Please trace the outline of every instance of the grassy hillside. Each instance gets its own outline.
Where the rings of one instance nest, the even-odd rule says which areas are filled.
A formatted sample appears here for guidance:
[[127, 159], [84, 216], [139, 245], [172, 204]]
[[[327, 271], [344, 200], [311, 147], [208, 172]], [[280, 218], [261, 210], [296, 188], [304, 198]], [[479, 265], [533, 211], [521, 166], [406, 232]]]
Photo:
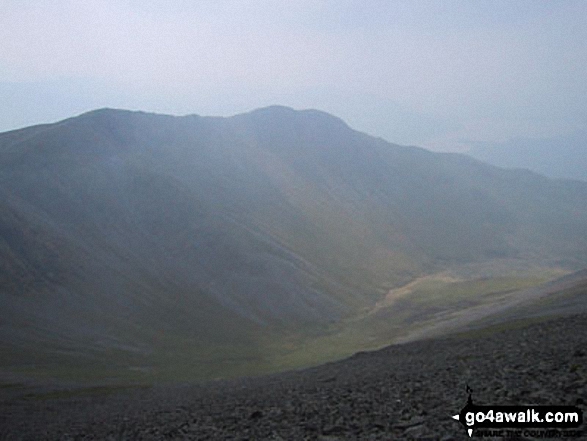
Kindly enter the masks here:
[[[352, 335], [353, 344], [331, 347], [332, 356], [365, 343], [364, 335], [379, 342], [390, 340], [393, 328], [426, 316], [425, 302], [433, 292], [436, 306], [478, 295], [542, 282], [552, 268], [570, 271], [584, 267], [587, 261], [587, 182], [553, 181], [532, 173], [497, 169], [461, 155], [441, 154], [391, 144], [350, 129], [343, 121], [322, 112], [272, 107], [229, 118], [179, 117], [104, 109], [53, 124], [0, 134], [0, 297], [0, 345], [4, 369], [103, 377], [123, 373], [132, 377], [159, 371], [169, 378], [196, 378], [242, 374], [311, 362], [331, 336]], [[403, 309], [364, 315], [383, 302], [390, 289], [405, 286], [424, 276], [473, 265], [491, 269], [498, 262], [525, 262], [528, 270], [512, 278], [480, 283], [478, 270], [448, 288], [439, 281], [413, 292]], [[533, 266], [546, 272], [537, 276]]]

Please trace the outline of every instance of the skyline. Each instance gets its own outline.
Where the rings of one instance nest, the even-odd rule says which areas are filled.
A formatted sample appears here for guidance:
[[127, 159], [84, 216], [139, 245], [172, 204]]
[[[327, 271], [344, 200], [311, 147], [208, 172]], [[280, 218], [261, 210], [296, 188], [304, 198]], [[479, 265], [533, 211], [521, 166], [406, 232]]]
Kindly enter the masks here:
[[580, 1], [553, 2], [547, 1], [422, 2], [418, 1], [301, 1], [286, 4], [268, 1], [165, 2], [159, 1], [64, 1], [46, 2], [6, 0], [0, 7], [0, 102], [0, 131], [59, 120], [101, 107], [110, 107], [178, 115], [190, 114], [228, 116], [275, 104], [301, 109], [314, 108], [337, 115], [354, 128], [396, 143], [417, 145], [436, 150], [464, 151], [477, 142], [502, 142], [515, 137], [544, 138], [560, 136], [587, 129], [587, 30], [583, 25], [587, 3]]

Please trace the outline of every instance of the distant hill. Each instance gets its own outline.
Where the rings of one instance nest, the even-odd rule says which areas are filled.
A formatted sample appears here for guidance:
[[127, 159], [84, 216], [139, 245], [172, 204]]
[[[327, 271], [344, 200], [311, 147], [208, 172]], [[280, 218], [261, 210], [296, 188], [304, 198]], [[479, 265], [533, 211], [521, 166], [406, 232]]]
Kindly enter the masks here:
[[587, 182], [554, 181], [530, 172], [496, 168], [463, 155], [434, 153], [418, 148], [397, 146], [355, 131], [338, 118], [315, 110], [297, 111], [277, 105], [228, 118], [190, 116], [180, 117], [107, 109], [98, 110], [56, 123], [0, 134], [0, 346], [0, 368], [33, 371], [41, 365], [62, 373], [67, 360], [68, 374], [126, 367], [130, 373], [158, 369], [177, 369], [176, 375], [210, 376], [249, 373], [243, 365], [263, 362], [274, 335], [320, 335], [330, 326], [374, 306], [390, 288], [406, 284], [416, 277], [460, 265], [513, 258], [576, 270], [587, 264]]
[[552, 178], [565, 179], [575, 179], [587, 181], [587, 131], [578, 131], [570, 135], [551, 138], [532, 139], [524, 138], [516, 138], [500, 144], [484, 143], [478, 143], [468, 152], [471, 156], [491, 164], [503, 167], [528, 169]]

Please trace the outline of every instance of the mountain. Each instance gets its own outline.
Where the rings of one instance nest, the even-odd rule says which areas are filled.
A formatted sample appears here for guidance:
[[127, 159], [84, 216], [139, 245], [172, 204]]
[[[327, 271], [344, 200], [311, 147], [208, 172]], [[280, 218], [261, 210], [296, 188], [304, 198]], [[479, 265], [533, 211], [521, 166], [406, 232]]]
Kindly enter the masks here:
[[563, 179], [574, 179], [587, 181], [587, 131], [578, 131], [568, 135], [550, 138], [531, 139], [527, 138], [515, 138], [503, 143], [476, 143], [468, 154], [480, 160], [502, 167], [528, 169], [552, 178]]
[[275, 359], [290, 347], [324, 335], [373, 308], [391, 290], [426, 275], [458, 267], [516, 261], [571, 271], [584, 268], [587, 262], [587, 183], [551, 179], [526, 171], [498, 169], [463, 155], [434, 153], [419, 148], [398, 146], [353, 130], [340, 119], [316, 110], [301, 111], [275, 106], [228, 118], [190, 116], [180, 117], [107, 109], [96, 110], [55, 124], [37, 126], [0, 134], [0, 352], [0, 371], [73, 377], [134, 375], [166, 372], [166, 379], [239, 375], [275, 368]]

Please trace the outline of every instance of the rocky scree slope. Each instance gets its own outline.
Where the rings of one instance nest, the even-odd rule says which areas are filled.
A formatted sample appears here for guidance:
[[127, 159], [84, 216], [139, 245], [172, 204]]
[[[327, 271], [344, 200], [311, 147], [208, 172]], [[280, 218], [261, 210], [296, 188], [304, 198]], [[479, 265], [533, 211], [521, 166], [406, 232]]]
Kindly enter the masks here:
[[0, 406], [0, 436], [4, 439], [154, 439], [300, 439], [393, 439], [462, 440], [469, 439], [463, 427], [450, 418], [467, 403], [466, 385], [472, 387], [475, 404], [494, 404], [577, 405], [584, 410], [587, 393], [587, 315], [578, 315], [522, 327], [516, 326], [500, 331], [485, 329], [486, 333], [391, 346], [375, 352], [359, 353], [349, 359], [306, 370], [256, 378], [206, 383], [196, 386], [178, 386], [115, 392], [105, 395], [96, 391], [61, 393], [37, 390], [33, 393], [4, 389]]

